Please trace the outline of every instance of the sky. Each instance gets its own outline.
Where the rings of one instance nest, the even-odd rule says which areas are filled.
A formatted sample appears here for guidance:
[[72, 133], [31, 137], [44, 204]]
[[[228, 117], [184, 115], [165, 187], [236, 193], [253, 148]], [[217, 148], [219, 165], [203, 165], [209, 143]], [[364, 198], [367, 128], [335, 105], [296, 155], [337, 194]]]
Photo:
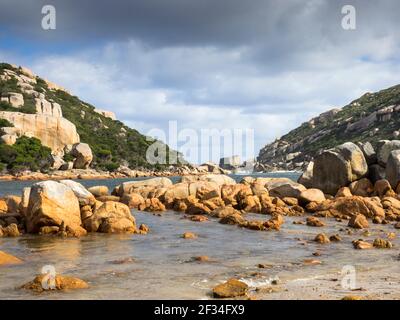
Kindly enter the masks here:
[[[156, 128], [168, 132], [171, 121], [176, 121], [178, 133], [185, 129], [198, 134], [204, 129], [230, 130], [251, 129], [254, 135], [254, 150], [247, 154], [242, 150], [242, 158], [256, 156], [262, 147], [324, 111], [345, 105], [367, 92], [377, 91], [400, 83], [399, 26], [400, 1], [396, 0], [371, 1], [295, 0], [133, 0], [94, 1], [82, 0], [0, 0], [0, 61], [29, 67], [37, 74], [66, 88], [75, 95], [99, 108], [113, 111], [121, 121], [145, 134], [152, 134]], [[351, 4], [356, 10], [356, 30], [345, 30], [342, 26], [342, 6]], [[56, 10], [56, 30], [42, 29], [43, 5], [53, 5]], [[226, 143], [224, 147], [210, 153], [209, 160], [218, 161], [219, 157], [239, 153]], [[200, 138], [193, 143], [206, 151], [210, 146], [210, 142]], [[192, 162], [199, 163], [208, 159], [189, 153], [185, 156]], [[165, 137], [167, 143], [173, 142], [171, 135]]]

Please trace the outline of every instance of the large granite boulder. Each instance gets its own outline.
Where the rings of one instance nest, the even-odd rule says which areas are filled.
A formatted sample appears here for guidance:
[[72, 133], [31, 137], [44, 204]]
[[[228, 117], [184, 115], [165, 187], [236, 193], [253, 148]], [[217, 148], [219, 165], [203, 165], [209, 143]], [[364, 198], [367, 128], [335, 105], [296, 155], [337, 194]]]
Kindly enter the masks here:
[[111, 201], [107, 201], [95, 209], [92, 215], [85, 219], [83, 222], [85, 229], [90, 232], [115, 233], [131, 232], [135, 232], [136, 228], [135, 221], [134, 217], [131, 214], [129, 207], [125, 204], [118, 202]]
[[164, 203], [168, 206], [172, 205], [175, 200], [178, 199], [180, 200], [185, 199], [189, 196], [189, 184], [187, 183], [178, 183], [169, 187], [166, 191], [164, 195]]
[[363, 153], [368, 165], [370, 165], [369, 166], [377, 163], [377, 155], [371, 143], [369, 142], [361, 143], [363, 142], [358, 142], [357, 144]]
[[66, 119], [61, 117], [55, 117], [50, 115], [40, 114], [28, 114], [16, 112], [0, 111], [0, 118], [8, 120], [18, 130], [23, 134], [29, 135], [40, 139], [42, 144], [50, 148], [55, 152], [62, 151], [66, 145], [71, 145], [79, 143], [80, 139], [74, 124]]
[[299, 198], [302, 192], [306, 190], [306, 188], [301, 184], [291, 181], [290, 182], [281, 184], [272, 188], [269, 189], [269, 195], [277, 197], [282, 198], [286, 197]]
[[337, 147], [325, 151], [314, 159], [313, 176], [313, 187], [321, 190], [325, 193], [333, 195], [338, 191], [340, 187], [346, 186], [350, 183], [363, 177], [368, 173], [368, 166], [363, 153], [359, 147], [353, 143], [347, 142]]
[[400, 150], [394, 150], [390, 152], [386, 165], [386, 177], [393, 189], [396, 189], [398, 182], [399, 184], [400, 178]]
[[211, 182], [215, 183], [220, 186], [225, 185], [229, 185], [236, 184], [236, 181], [232, 178], [226, 175], [220, 174], [206, 174], [202, 175], [194, 175], [182, 176], [180, 182], [184, 182], [189, 183], [199, 181], [204, 181]]
[[26, 212], [26, 221], [27, 231], [30, 233], [38, 233], [41, 227], [46, 226], [63, 226], [72, 233], [82, 235], [86, 233], [84, 229], [81, 226], [81, 218], [79, 201], [75, 194], [71, 188], [61, 183], [53, 181], [44, 181], [32, 185], [29, 195], [29, 203]]
[[314, 163], [313, 161], [309, 162], [309, 163], [304, 171], [300, 177], [299, 176], [298, 183], [299, 183], [303, 185], [307, 188], [311, 188], [313, 183], [312, 178], [313, 180], [313, 173]]
[[167, 188], [171, 187], [173, 183], [170, 179], [163, 177], [155, 177], [157, 178], [152, 178], [143, 180], [135, 181], [129, 181], [125, 182], [118, 186], [116, 188], [114, 192], [117, 195], [121, 196], [125, 194], [135, 193], [140, 191], [140, 189], [152, 187], [150, 188]]
[[67, 186], [73, 191], [75, 195], [78, 199], [81, 206], [86, 205], [93, 205], [95, 202], [95, 197], [81, 184], [75, 181], [71, 180], [62, 180], [59, 182]]
[[92, 151], [89, 145], [85, 143], [78, 143], [73, 146], [73, 147], [71, 151], [71, 154], [76, 158], [74, 162], [74, 168], [77, 169], [88, 169], [93, 159], [93, 156]]
[[383, 140], [379, 141], [378, 146], [379, 150], [377, 155], [378, 163], [385, 168], [391, 151], [400, 149], [400, 140]]

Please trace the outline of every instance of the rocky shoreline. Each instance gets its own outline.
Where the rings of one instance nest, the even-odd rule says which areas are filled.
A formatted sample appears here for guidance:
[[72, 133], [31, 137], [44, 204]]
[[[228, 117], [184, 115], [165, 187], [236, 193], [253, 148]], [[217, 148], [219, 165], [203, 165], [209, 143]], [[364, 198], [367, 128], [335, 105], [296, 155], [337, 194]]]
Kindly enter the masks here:
[[[291, 223], [302, 224], [315, 230], [326, 225], [327, 219], [348, 226], [338, 231], [355, 237], [348, 243], [356, 250], [392, 249], [397, 229], [400, 229], [400, 185], [396, 170], [398, 150], [385, 144], [375, 158], [379, 159], [386, 158], [386, 177], [380, 177], [372, 183], [370, 166], [377, 165], [368, 158], [372, 154], [351, 143], [347, 143], [332, 150], [328, 150], [316, 158], [312, 170], [305, 171], [298, 183], [286, 178], [244, 177], [240, 183], [223, 174], [212, 174], [182, 175], [179, 181], [175, 184], [166, 176], [137, 181], [125, 181], [110, 191], [107, 186], [95, 186], [87, 189], [79, 183], [71, 180], [49, 181], [38, 182], [23, 190], [21, 196], [9, 195], [0, 200], [0, 237], [15, 237], [25, 233], [38, 234], [44, 236], [81, 237], [90, 232], [146, 234], [150, 231], [148, 226], [137, 223], [134, 214], [135, 210], [143, 211], [162, 216], [163, 211], [170, 210], [181, 213], [184, 218], [196, 222], [212, 221], [232, 226], [232, 230], [242, 228], [262, 232], [279, 232], [289, 216], [299, 218]], [[247, 295], [247, 287], [234, 278], [214, 290], [214, 297], [239, 297]], [[331, 234], [316, 231], [313, 241], [324, 246], [342, 241], [343, 236], [339, 233]], [[370, 224], [383, 225], [392, 230], [385, 235], [368, 240]], [[187, 231], [181, 238], [195, 240], [197, 235]], [[259, 218], [250, 217], [249, 213], [258, 214]], [[356, 230], [363, 230], [361, 238]], [[34, 283], [26, 288], [37, 288]], [[82, 286], [78, 280], [71, 281]]]
[[199, 166], [185, 165], [171, 168], [164, 170], [136, 169], [132, 169], [122, 166], [118, 168], [118, 170], [112, 172], [93, 169], [81, 169], [59, 170], [54, 170], [47, 173], [26, 171], [15, 174], [4, 174], [0, 175], [0, 181], [33, 181], [56, 180], [65, 180], [63, 179], [80, 180], [111, 179], [126, 178], [155, 177], [168, 177], [192, 175], [200, 175], [209, 173], [218, 174], [229, 174], [231, 171], [220, 168], [218, 165], [211, 163], [206, 163]]

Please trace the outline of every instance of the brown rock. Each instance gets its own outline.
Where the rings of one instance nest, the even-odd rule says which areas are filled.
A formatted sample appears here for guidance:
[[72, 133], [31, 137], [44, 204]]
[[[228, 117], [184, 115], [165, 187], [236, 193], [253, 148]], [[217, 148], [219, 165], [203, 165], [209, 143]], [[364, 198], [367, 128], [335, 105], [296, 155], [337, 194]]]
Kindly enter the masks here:
[[154, 212], [161, 211], [165, 211], [166, 209], [165, 205], [161, 203], [161, 201], [157, 198], [149, 198], [151, 199], [146, 199], [145, 202], [139, 205], [138, 209], [142, 211]]
[[344, 197], [349, 197], [353, 196], [353, 195], [348, 187], [341, 187], [337, 192], [335, 196], [335, 198]]
[[349, 186], [350, 190], [353, 195], [367, 197], [371, 195], [374, 190], [374, 187], [370, 180], [366, 178], [362, 178], [362, 179], [352, 182]]
[[139, 208], [139, 206], [145, 203], [145, 201], [143, 197], [139, 194], [133, 193], [129, 194], [125, 194], [121, 197], [120, 201], [125, 204], [130, 208]]
[[272, 230], [272, 229], [276, 230], [280, 230], [281, 225], [284, 223], [284, 219], [282, 215], [278, 214], [276, 215], [275, 215], [269, 220], [264, 223], [264, 225], [267, 229]]
[[308, 226], [317, 227], [321, 227], [325, 226], [325, 223], [319, 220], [318, 218], [312, 216], [307, 218], [306, 223]]
[[53, 181], [45, 181], [34, 184], [31, 188], [29, 200], [29, 204], [26, 215], [26, 219], [27, 231], [33, 233], [39, 232], [40, 227], [47, 225], [55, 226], [59, 226], [63, 223], [65, 226], [69, 226], [73, 228], [80, 228], [81, 224], [81, 218], [79, 202], [73, 191], [66, 185]]
[[388, 192], [393, 191], [391, 186], [388, 180], [384, 179], [382, 179], [377, 181], [376, 181], [374, 185], [374, 195], [381, 197], [385, 196]]
[[282, 201], [286, 202], [284, 203], [290, 206], [293, 206], [298, 205], [298, 200], [297, 198], [289, 197], [286, 197], [282, 198]]
[[330, 241], [328, 237], [323, 233], [319, 234], [314, 238], [314, 241], [319, 243], [321, 244], [325, 244], [330, 243]]
[[200, 256], [193, 257], [193, 261], [203, 262], [207, 262], [211, 260], [210, 259], [208, 256], [204, 255]]
[[123, 203], [108, 201], [96, 208], [93, 213], [90, 217], [84, 220], [84, 226], [87, 231], [92, 232], [114, 233], [129, 232], [135, 232], [135, 220], [130, 211], [129, 207]]
[[341, 235], [336, 234], [331, 236], [330, 235], [329, 240], [332, 242], [340, 242], [342, 240], [340, 236]]
[[199, 202], [194, 202], [196, 203], [187, 203], [187, 208], [185, 212], [188, 214], [193, 215], [197, 215], [208, 214], [212, 211], [209, 207], [204, 204]]
[[328, 211], [331, 216], [338, 217], [351, 217], [356, 214], [362, 214], [369, 218], [376, 216], [384, 217], [385, 213], [384, 209], [375, 202], [373, 198], [369, 198], [357, 196], [350, 197], [343, 197], [337, 198], [324, 205], [323, 202], [317, 210], [318, 211]]
[[300, 202], [304, 204], [307, 204], [311, 202], [319, 203], [324, 201], [326, 200], [325, 197], [324, 193], [320, 190], [319, 189], [311, 188], [312, 189], [308, 189], [301, 192], [299, 198]]
[[0, 266], [4, 265], [13, 264], [19, 264], [23, 262], [18, 258], [7, 253], [3, 251], [0, 251]]
[[4, 198], [5, 201], [7, 206], [7, 212], [11, 213], [15, 213], [19, 212], [19, 208], [21, 201], [21, 197], [13, 195], [9, 195]]
[[355, 214], [349, 221], [348, 226], [351, 227], [358, 229], [362, 229], [370, 227], [367, 219], [364, 215], [360, 214]]
[[249, 196], [242, 197], [239, 201], [239, 208], [245, 211], [246, 212], [252, 212], [257, 213], [261, 212], [261, 205], [260, 201], [258, 197], [253, 195], [249, 195]]
[[195, 216], [191, 216], [190, 219], [191, 221], [200, 222], [208, 221], [208, 218], [206, 216], [202, 215], [193, 215]]
[[228, 206], [224, 207], [221, 207], [214, 210], [210, 213], [210, 216], [219, 218], [223, 218], [230, 215], [235, 214], [241, 215], [240, 214], [240, 212], [232, 207], [233, 206]]
[[104, 196], [100, 196], [96, 198], [98, 201], [103, 202], [112, 201], [117, 202], [121, 201], [121, 198], [117, 196], [107, 195], [102, 195]]
[[87, 189], [87, 190], [97, 198], [98, 197], [103, 196], [107, 196], [109, 194], [109, 190], [107, 186], [94, 186]]
[[43, 226], [45, 227], [41, 227], [39, 231], [39, 234], [44, 235], [53, 234], [57, 234], [59, 232], [60, 228], [57, 226]]
[[[81, 279], [68, 276], [56, 275], [54, 279], [54, 283], [51, 283], [50, 277], [47, 282], [45, 277], [49, 277], [50, 276], [44, 275], [37, 275], [34, 280], [23, 285], [21, 288], [38, 292], [42, 292], [48, 290], [65, 290], [80, 289], [84, 289], [89, 287], [87, 283]], [[48, 288], [42, 285], [47, 283]], [[52, 284], [55, 286], [52, 288]]]
[[248, 290], [248, 285], [243, 282], [240, 281], [235, 279], [229, 279], [228, 281], [215, 287], [213, 290], [213, 294], [215, 298], [232, 298], [246, 295]]
[[392, 248], [393, 246], [391, 242], [387, 240], [380, 238], [378, 238], [374, 240], [373, 245], [376, 248], [384, 248], [382, 249], [388, 248]]
[[369, 249], [373, 248], [373, 245], [371, 243], [364, 241], [360, 239], [358, 240], [356, 240], [352, 242], [355, 249]]
[[4, 199], [0, 199], [0, 214], [5, 213], [9, 212], [8, 211], [8, 208], [5, 200]]
[[20, 236], [20, 233], [17, 224], [13, 223], [7, 226], [7, 227], [2, 229], [3, 235], [7, 237], [16, 237]]
[[185, 232], [182, 236], [182, 238], [187, 239], [196, 239], [197, 237], [198, 236], [194, 233], [190, 232]]
[[146, 225], [145, 224], [141, 224], [139, 227], [139, 232], [142, 234], [148, 234], [146, 233], [150, 232], [150, 228]]
[[236, 225], [234, 224], [240, 225], [245, 223], [245, 219], [239, 214], [235, 213], [224, 217], [219, 220], [219, 223], [223, 224]]
[[344, 296], [341, 300], [363, 300], [363, 297], [359, 296], [351, 295], [346, 295], [348, 296]]
[[306, 265], [319, 265], [323, 263], [319, 260], [313, 259], [306, 259], [302, 262]]

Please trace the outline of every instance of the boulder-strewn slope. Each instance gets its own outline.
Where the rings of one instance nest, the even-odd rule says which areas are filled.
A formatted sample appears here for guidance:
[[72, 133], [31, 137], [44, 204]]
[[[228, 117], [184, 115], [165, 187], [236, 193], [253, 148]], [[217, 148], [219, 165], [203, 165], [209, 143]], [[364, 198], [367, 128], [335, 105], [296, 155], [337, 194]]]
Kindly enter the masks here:
[[[121, 166], [128, 166], [132, 168], [141, 168], [162, 169], [166, 165], [151, 165], [146, 160], [146, 150], [154, 141], [148, 141], [145, 136], [115, 119], [115, 115], [111, 112], [100, 110], [72, 95], [68, 91], [53, 83], [37, 76], [28, 69], [0, 62], [0, 133], [1, 139], [0, 143], [13, 146], [20, 137], [33, 137], [39, 139], [42, 145], [51, 149], [53, 157], [53, 166], [70, 168], [74, 160], [74, 166], [79, 163], [86, 168], [89, 164], [92, 168], [112, 171]], [[92, 150], [87, 154], [81, 155], [77, 150], [76, 144], [81, 143], [80, 149]], [[169, 151], [168, 145], [164, 150]]]
[[345, 142], [371, 142], [374, 147], [379, 140], [398, 138], [400, 134], [400, 85], [392, 87], [375, 93], [367, 93], [342, 108], [333, 109], [323, 113], [298, 127], [260, 150], [258, 161], [260, 165], [259, 169], [269, 171], [278, 169], [289, 170], [300, 170], [305, 168], [310, 160], [322, 151], [336, 146]]

